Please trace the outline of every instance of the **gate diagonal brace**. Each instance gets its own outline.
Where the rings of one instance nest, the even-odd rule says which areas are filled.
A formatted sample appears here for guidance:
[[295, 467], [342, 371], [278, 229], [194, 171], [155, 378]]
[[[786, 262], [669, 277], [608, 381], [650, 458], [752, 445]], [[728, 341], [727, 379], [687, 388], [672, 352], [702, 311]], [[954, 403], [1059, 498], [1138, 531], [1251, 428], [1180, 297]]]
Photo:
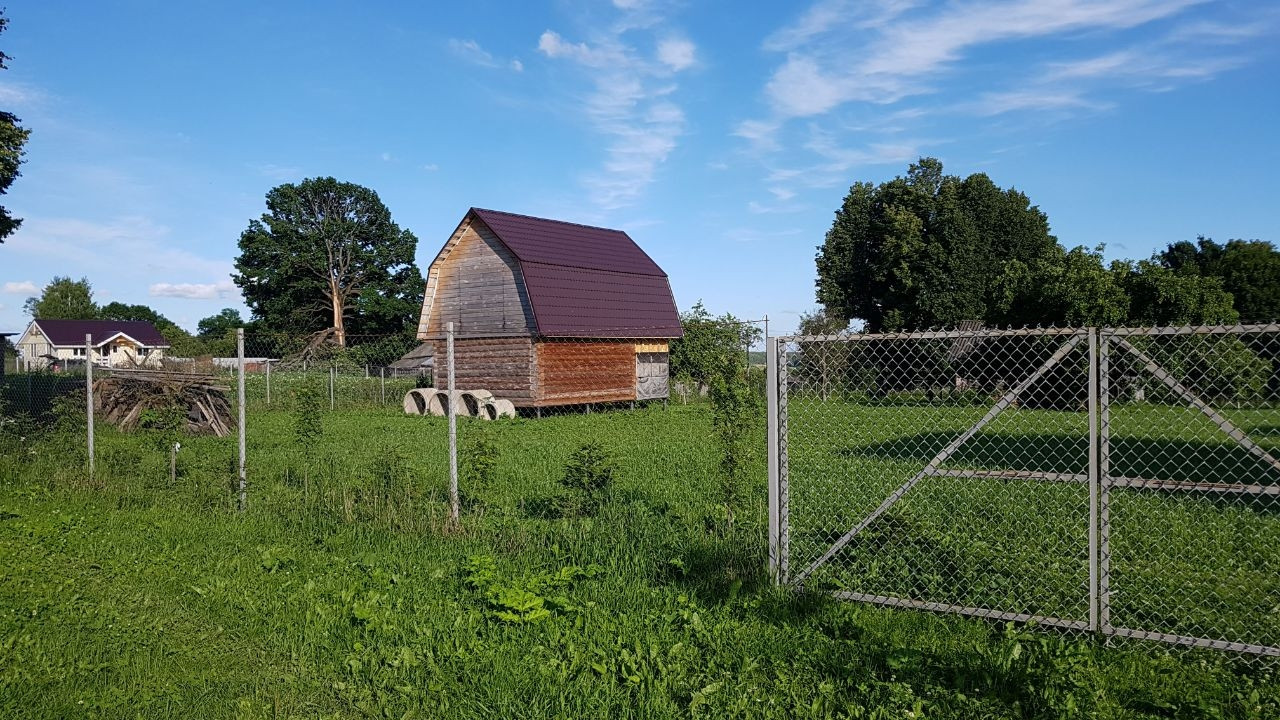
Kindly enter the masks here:
[[960, 447], [1005, 410], [1026, 390], [1057, 364], [1089, 336], [1086, 332], [1073, 336], [1052, 355], [1043, 365], [1008, 392], [976, 423], [941, 450], [926, 466], [898, 488], [871, 513], [840, 538], [819, 558], [794, 578], [793, 582], [798, 585], [803, 583], [805, 579], [839, 552], [860, 533], [893, 506], [909, 491], [924, 478], [935, 474], [937, 468], [954, 454]]
[[1255, 443], [1241, 430], [1180, 383], [1176, 379], [1149, 357], [1122, 337], [1113, 337], [1115, 341], [1143, 364], [1146, 370], [1161, 381], [1175, 393], [1182, 397], [1214, 423], [1228, 436], [1248, 451], [1280, 472], [1280, 462], [1264, 449]]

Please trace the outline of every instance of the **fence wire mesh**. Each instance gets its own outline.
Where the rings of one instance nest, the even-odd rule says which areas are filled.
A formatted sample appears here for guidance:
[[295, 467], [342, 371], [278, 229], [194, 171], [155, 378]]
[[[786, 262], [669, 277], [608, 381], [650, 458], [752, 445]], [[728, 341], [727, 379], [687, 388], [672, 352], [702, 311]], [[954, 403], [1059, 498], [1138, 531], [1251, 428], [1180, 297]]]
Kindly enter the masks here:
[[776, 567], [782, 580], [850, 599], [1054, 626], [1070, 633], [1095, 632], [1280, 657], [1280, 505], [1280, 397], [1280, 327], [1248, 326], [1231, 328], [962, 330], [888, 335], [795, 336], [778, 340], [777, 357]]
[[1102, 628], [1111, 634], [1280, 657], [1280, 461], [1280, 326], [1230, 328], [1133, 329], [1102, 332], [1101, 448], [1102, 486], [1102, 592], [1106, 594]]

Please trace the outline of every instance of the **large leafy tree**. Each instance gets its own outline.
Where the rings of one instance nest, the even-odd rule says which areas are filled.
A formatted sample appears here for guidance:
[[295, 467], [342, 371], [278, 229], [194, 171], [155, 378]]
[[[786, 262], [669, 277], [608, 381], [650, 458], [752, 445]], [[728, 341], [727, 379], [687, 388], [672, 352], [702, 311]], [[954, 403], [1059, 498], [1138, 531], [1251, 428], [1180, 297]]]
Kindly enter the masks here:
[[410, 332], [420, 309], [424, 284], [414, 260], [417, 238], [393, 222], [389, 211], [373, 190], [324, 176], [278, 186], [266, 194], [267, 213], [250, 223], [239, 239], [240, 256], [235, 260], [236, 272], [233, 276], [256, 320], [270, 330], [314, 332], [332, 328], [336, 342], [345, 346], [350, 334], [385, 334]]
[[862, 182], [852, 185], [817, 255], [817, 295], [828, 315], [842, 319], [860, 318], [873, 331], [956, 324], [965, 320], [1000, 321], [996, 307], [1006, 288], [999, 282], [1009, 262], [1033, 269], [1061, 250], [1050, 233], [1047, 217], [1020, 191], [998, 187], [984, 173], [962, 178], [944, 174], [941, 162], [930, 157], [910, 166], [908, 174], [878, 185]]
[[1233, 306], [1233, 296], [1225, 290], [1221, 278], [1190, 273], [1179, 273], [1164, 266], [1156, 260], [1144, 260], [1135, 262], [1119, 262], [1114, 268], [1118, 283], [1130, 298], [1131, 308], [1126, 319], [1128, 323], [1146, 326], [1157, 325], [1193, 325], [1231, 323], [1239, 321], [1239, 314]]
[[1013, 327], [1042, 325], [1103, 326], [1124, 324], [1131, 311], [1131, 300], [1121, 282], [1121, 275], [1127, 274], [1128, 265], [1118, 264], [1108, 267], [1104, 264], [1101, 247], [1090, 250], [1081, 246], [1068, 251], [1057, 245], [1046, 255], [1028, 264], [1018, 260], [1007, 261], [995, 281], [992, 306], [988, 309], [987, 320], [995, 325]]
[[[0, 195], [6, 194], [15, 179], [20, 175], [19, 168], [23, 161], [25, 145], [31, 130], [21, 127], [19, 118], [7, 111], [0, 111]], [[19, 228], [22, 220], [12, 216], [7, 208], [0, 206], [0, 243]], [[0, 34], [6, 29], [9, 21], [0, 8]], [[0, 51], [0, 69], [6, 69], [9, 56]]]
[[100, 309], [93, 299], [93, 291], [87, 278], [74, 280], [69, 277], [55, 276], [50, 283], [43, 288], [40, 296], [28, 298], [24, 304], [24, 311], [34, 319], [95, 319], [99, 317]]
[[758, 328], [727, 313], [721, 316], [713, 316], [699, 300], [692, 308], [680, 314], [683, 337], [672, 341], [670, 347], [670, 372], [673, 377], [693, 381], [711, 387], [716, 379], [740, 373], [745, 366], [746, 354], [753, 343], [759, 340], [761, 334]]
[[208, 350], [201, 341], [163, 315], [148, 306], [140, 304], [128, 304], [114, 301], [100, 308], [99, 317], [106, 320], [131, 321], [143, 321], [151, 323], [171, 345], [171, 354], [178, 356], [192, 356], [206, 354]]
[[229, 333], [245, 325], [239, 311], [233, 308], [224, 308], [218, 314], [201, 319], [196, 326], [199, 336], [208, 338], [215, 337], [224, 337]]
[[1195, 243], [1184, 241], [1169, 245], [1157, 258], [1161, 265], [1183, 276], [1192, 275], [1220, 279], [1223, 290], [1231, 294], [1234, 306], [1241, 321], [1247, 323], [1270, 322], [1280, 318], [1280, 252], [1271, 243], [1258, 240], [1249, 241], [1234, 239], [1223, 245], [1201, 235]]

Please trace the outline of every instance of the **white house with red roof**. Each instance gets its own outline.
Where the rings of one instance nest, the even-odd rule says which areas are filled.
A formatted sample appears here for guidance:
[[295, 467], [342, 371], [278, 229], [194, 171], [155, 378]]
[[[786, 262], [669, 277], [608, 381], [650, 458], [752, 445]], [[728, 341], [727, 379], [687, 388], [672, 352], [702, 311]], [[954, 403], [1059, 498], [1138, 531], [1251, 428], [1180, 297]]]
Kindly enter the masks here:
[[85, 362], [86, 358], [98, 365], [108, 366], [129, 365], [159, 365], [171, 345], [150, 322], [139, 321], [38, 319], [31, 323], [15, 344], [19, 355], [19, 366], [26, 370], [47, 369], [65, 369], [68, 364]]

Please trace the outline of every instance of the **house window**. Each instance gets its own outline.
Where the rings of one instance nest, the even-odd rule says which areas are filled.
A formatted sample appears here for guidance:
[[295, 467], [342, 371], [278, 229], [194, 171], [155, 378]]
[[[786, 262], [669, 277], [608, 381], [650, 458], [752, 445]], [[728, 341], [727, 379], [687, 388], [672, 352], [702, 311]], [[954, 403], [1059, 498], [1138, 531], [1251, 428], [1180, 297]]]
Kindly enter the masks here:
[[78, 347], [74, 349], [73, 355], [79, 357], [83, 357], [85, 353], [85, 349]]
[[136, 354], [140, 357], [147, 357], [150, 352], [148, 348], [143, 348], [139, 347]]

